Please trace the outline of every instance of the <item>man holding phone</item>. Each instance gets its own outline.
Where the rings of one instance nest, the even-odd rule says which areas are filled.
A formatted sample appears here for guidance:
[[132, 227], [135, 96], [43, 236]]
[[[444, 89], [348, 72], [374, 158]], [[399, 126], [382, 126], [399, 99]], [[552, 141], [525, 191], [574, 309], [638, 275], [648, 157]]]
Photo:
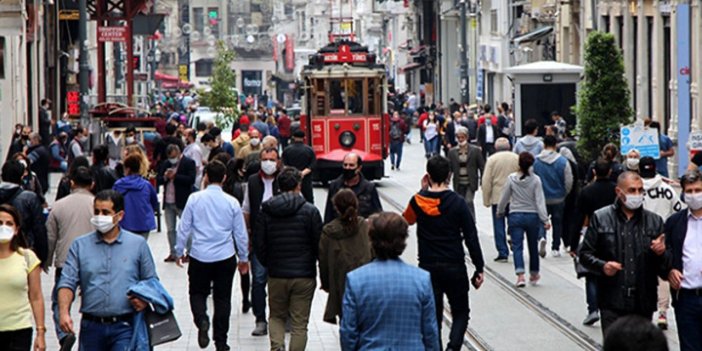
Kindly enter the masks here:
[[596, 211], [590, 219], [590, 223], [579, 251], [581, 264], [597, 275], [597, 293], [603, 333], [605, 336], [608, 329], [617, 319], [629, 315], [639, 315], [649, 320], [657, 307], [657, 277], [667, 275], [667, 267], [665, 237], [663, 233], [663, 219], [657, 214], [643, 209], [644, 193], [643, 181], [636, 172], [624, 172], [618, 177], [615, 203]]

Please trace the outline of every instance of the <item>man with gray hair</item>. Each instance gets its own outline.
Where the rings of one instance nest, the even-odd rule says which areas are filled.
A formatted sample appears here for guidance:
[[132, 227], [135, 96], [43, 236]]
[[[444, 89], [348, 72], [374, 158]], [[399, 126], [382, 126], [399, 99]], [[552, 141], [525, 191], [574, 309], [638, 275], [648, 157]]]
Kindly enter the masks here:
[[492, 215], [493, 229], [495, 244], [498, 254], [494, 261], [499, 262], [507, 262], [509, 251], [506, 239], [506, 232], [505, 217], [497, 217], [496, 213], [503, 189], [508, 180], [509, 174], [519, 171], [519, 156], [510, 150], [510, 144], [508, 138], [501, 137], [496, 140], [495, 145], [496, 153], [489, 158], [486, 163], [482, 179], [483, 206], [492, 208]]
[[479, 171], [482, 176], [485, 164], [480, 148], [468, 143], [469, 132], [466, 127], [461, 126], [456, 129], [456, 135], [457, 145], [449, 150], [447, 156], [449, 160], [453, 177], [453, 185], [454, 191], [464, 198], [468, 205], [471, 215], [475, 220], [474, 195], [478, 188], [479, 182]]

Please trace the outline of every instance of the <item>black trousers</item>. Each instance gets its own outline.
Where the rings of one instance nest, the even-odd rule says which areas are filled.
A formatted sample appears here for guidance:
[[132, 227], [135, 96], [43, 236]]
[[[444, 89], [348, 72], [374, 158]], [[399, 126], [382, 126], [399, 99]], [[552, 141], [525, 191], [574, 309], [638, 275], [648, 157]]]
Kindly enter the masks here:
[[653, 311], [624, 311], [608, 309], [600, 309], [600, 321], [603, 334], [603, 337], [605, 337], [611, 325], [615, 323], [619, 318], [624, 317], [630, 315], [638, 315], [650, 321]]
[[32, 328], [23, 329], [11, 331], [6, 331], [0, 332], [0, 350], [9, 351], [30, 351], [32, 347], [32, 336], [33, 332]]
[[209, 320], [207, 313], [207, 298], [212, 291], [214, 304], [213, 323], [213, 337], [216, 347], [224, 347], [227, 343], [227, 336], [229, 328], [229, 322], [231, 311], [231, 298], [233, 281], [236, 270], [236, 259], [233, 255], [232, 257], [221, 261], [207, 263], [199, 261], [191, 257], [188, 269], [189, 283], [189, 293], [190, 305], [193, 316], [194, 323], [199, 326], [205, 321]]
[[444, 295], [447, 296], [450, 307], [452, 318], [452, 324], [449, 338], [448, 347], [455, 350], [459, 350], [463, 347], [464, 336], [468, 326], [469, 316], [469, 302], [468, 297], [469, 285], [467, 271], [465, 264], [455, 263], [440, 263], [424, 264], [420, 263], [419, 267], [426, 270], [430, 273], [435, 301], [436, 312], [439, 334], [440, 337], [443, 318], [444, 302]]

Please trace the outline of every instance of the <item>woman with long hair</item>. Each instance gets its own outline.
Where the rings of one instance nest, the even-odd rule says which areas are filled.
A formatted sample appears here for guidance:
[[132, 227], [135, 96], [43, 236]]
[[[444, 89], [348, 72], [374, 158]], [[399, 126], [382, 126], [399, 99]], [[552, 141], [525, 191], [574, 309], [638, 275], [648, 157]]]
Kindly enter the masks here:
[[[141, 146], [137, 144], [132, 144], [124, 147], [124, 153], [123, 157], [122, 162], [128, 157], [132, 155], [138, 155], [140, 159], [140, 164], [139, 173], [144, 179], [149, 179], [150, 163], [147, 156]], [[125, 175], [123, 163], [120, 163], [115, 169], [117, 173], [120, 178]]]
[[429, 111], [427, 119], [423, 122], [424, 138], [425, 155], [427, 159], [428, 159], [437, 154], [438, 154], [440, 137], [440, 126], [434, 111]]
[[[0, 282], [0, 302], [0, 349], [16, 351], [45, 350], [45, 336], [44, 303], [41, 285], [41, 273], [40, 262], [34, 252], [27, 248], [26, 242], [21, 232], [21, 219], [18, 211], [12, 206], [4, 204], [0, 206]], [[32, 348], [32, 317], [36, 326], [36, 333]]]
[[320, 279], [322, 289], [329, 293], [323, 320], [333, 324], [337, 324], [337, 315], [341, 320], [342, 303], [347, 273], [371, 260], [370, 242], [368, 236], [368, 226], [364, 218], [358, 214], [358, 200], [354, 192], [348, 189], [340, 190], [333, 198], [332, 203], [339, 216], [331, 222], [324, 226], [319, 245]]
[[512, 246], [515, 270], [517, 277], [516, 287], [525, 287], [525, 270], [523, 254], [523, 245], [526, 234], [527, 247], [529, 254], [530, 284], [536, 285], [540, 278], [539, 269], [539, 256], [538, 251], [539, 229], [542, 224], [546, 230], [550, 229], [550, 224], [546, 208], [545, 199], [540, 178], [531, 171], [535, 156], [528, 152], [521, 152], [519, 156], [519, 171], [509, 175], [507, 183], [504, 188], [497, 210], [497, 217], [504, 216], [507, 205], [509, 205], [508, 223]]

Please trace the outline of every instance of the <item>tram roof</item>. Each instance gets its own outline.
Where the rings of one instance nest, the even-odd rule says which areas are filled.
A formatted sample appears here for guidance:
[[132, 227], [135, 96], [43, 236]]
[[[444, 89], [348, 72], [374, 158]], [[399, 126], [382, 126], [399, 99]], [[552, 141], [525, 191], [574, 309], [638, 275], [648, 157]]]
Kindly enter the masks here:
[[329, 65], [320, 67], [306, 66], [301, 73], [302, 77], [319, 78], [343, 78], [366, 77], [376, 77], [385, 76], [386, 73], [384, 67], [374, 67], [372, 68], [359, 66], [355, 66], [346, 64], [340, 65]]

